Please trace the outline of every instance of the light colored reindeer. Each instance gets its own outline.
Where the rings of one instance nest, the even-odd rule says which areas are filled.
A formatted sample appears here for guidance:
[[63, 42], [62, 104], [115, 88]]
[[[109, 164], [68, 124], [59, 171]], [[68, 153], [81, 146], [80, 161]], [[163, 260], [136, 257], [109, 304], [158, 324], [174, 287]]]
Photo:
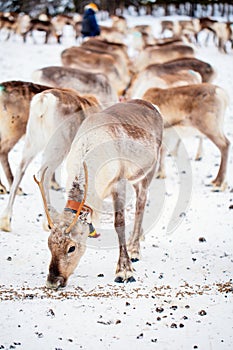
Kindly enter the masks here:
[[138, 72], [142, 70], [148, 66], [152, 64], [157, 64], [167, 62], [174, 59], [185, 57], [194, 57], [195, 53], [194, 49], [191, 46], [183, 44], [167, 44], [169, 45], [161, 46], [149, 46], [144, 49], [140, 53], [137, 57], [132, 68], [133, 72]]
[[77, 90], [81, 94], [89, 94], [90, 92], [97, 98], [99, 102], [105, 106], [107, 106], [118, 102], [118, 98], [117, 91], [113, 87], [108, 78], [105, 74], [96, 72], [91, 72], [87, 70], [68, 68], [70, 67], [51, 66], [41, 68], [33, 72], [32, 77], [34, 82], [43, 84], [47, 84], [53, 87], [65, 88], [71, 88]]
[[149, 66], [139, 73], [134, 76], [132, 80], [132, 84], [130, 85], [129, 89], [127, 89], [125, 97], [128, 98], [141, 98], [148, 89], [152, 87], [163, 88], [167, 88], [171, 87], [198, 84], [202, 82], [201, 76], [198, 72], [188, 69], [178, 70], [171, 73], [161, 72], [156, 73], [149, 69], [151, 66]]
[[[207, 83], [164, 89], [149, 88], [142, 98], [158, 106], [164, 119], [165, 136], [164, 138], [168, 145], [170, 144], [169, 135], [169, 128], [175, 127], [179, 135], [179, 130], [187, 128], [191, 128], [195, 129], [195, 133], [207, 136], [218, 148], [221, 153], [221, 161], [218, 173], [216, 177], [212, 182], [215, 189], [222, 190], [226, 188], [225, 178], [226, 174], [229, 149], [230, 142], [226, 137], [223, 130], [224, 126], [224, 116], [226, 108], [228, 104], [228, 96], [224, 90], [218, 86]], [[159, 174], [160, 177], [165, 177], [164, 165], [165, 149], [161, 156], [161, 164]]]
[[56, 89], [54, 88], [36, 95], [31, 102], [30, 114], [27, 126], [24, 147], [21, 161], [17, 169], [11, 189], [8, 203], [0, 219], [0, 229], [6, 231], [11, 231], [11, 220], [14, 202], [18, 186], [29, 164], [38, 153], [44, 149], [57, 129], [55, 146], [57, 150], [56, 154], [52, 157], [52, 164], [47, 174], [47, 185], [50, 181], [51, 177], [55, 170], [61, 163], [69, 151], [71, 144], [79, 126], [92, 109], [92, 112], [100, 109], [100, 106], [95, 97], [91, 96], [84, 97], [79, 95], [75, 90], [67, 89]]
[[[125, 281], [130, 282], [134, 281], [132, 261], [137, 261], [140, 256], [140, 238], [142, 234], [142, 224], [148, 188], [154, 175], [159, 156], [163, 130], [163, 123], [161, 115], [153, 105], [143, 100], [132, 100], [124, 103], [118, 103], [99, 113], [92, 115], [85, 119], [78, 131], [67, 159], [68, 178], [67, 182], [68, 198], [64, 211], [60, 214], [53, 214], [46, 202], [46, 192], [43, 187], [44, 173], [43, 170], [41, 182], [34, 178], [40, 187], [44, 203], [47, 218], [51, 231], [48, 241], [49, 248], [52, 256], [47, 281], [47, 286], [55, 289], [66, 286], [69, 276], [73, 273], [85, 251], [86, 240], [89, 233], [89, 224], [95, 220], [96, 214], [101, 208], [102, 200], [108, 196], [112, 197], [114, 212], [114, 225], [119, 239], [119, 260], [117, 265], [115, 281], [120, 283]], [[127, 181], [134, 187], [136, 194], [136, 208], [133, 232], [127, 246], [125, 235], [125, 215], [124, 210], [126, 202], [126, 185]], [[43, 165], [41, 169], [46, 169], [46, 165], [51, 163], [49, 154]]]

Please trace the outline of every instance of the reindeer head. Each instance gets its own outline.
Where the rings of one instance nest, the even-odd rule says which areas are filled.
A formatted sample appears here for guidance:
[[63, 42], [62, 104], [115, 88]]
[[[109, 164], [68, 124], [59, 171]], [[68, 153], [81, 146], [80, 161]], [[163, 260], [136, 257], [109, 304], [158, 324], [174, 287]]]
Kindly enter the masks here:
[[42, 175], [41, 181], [38, 181], [34, 175], [34, 179], [39, 186], [44, 204], [45, 211], [49, 227], [51, 231], [48, 240], [48, 245], [52, 255], [49, 267], [49, 273], [47, 277], [47, 287], [55, 289], [66, 286], [69, 276], [73, 273], [85, 251], [86, 245], [86, 240], [90, 232], [91, 222], [90, 217], [93, 210], [84, 204], [86, 199], [87, 189], [87, 171], [86, 164], [84, 164], [85, 176], [85, 190], [83, 198], [81, 202], [73, 200], [77, 195], [78, 190], [80, 196], [80, 189], [78, 185], [78, 179], [75, 180], [70, 191], [71, 199], [68, 200], [65, 208], [62, 214], [56, 214], [52, 220], [49, 209], [47, 204], [43, 186], [43, 182], [46, 168]]

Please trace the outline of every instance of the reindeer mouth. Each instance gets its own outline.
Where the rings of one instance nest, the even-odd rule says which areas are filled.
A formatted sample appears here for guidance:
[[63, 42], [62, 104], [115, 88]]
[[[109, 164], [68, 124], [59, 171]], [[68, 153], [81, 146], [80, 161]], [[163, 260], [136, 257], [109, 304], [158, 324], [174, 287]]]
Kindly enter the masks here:
[[63, 277], [62, 276], [56, 277], [49, 275], [48, 275], [46, 283], [46, 287], [50, 289], [59, 290], [57, 289], [65, 288], [67, 283], [67, 280]]

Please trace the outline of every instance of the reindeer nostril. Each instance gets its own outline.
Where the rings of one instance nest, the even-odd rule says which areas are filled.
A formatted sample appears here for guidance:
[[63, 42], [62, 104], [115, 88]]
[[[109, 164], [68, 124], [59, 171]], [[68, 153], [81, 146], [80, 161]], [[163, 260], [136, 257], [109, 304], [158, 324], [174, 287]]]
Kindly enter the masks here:
[[65, 278], [61, 277], [62, 276], [57, 277], [50, 275], [48, 275], [46, 283], [46, 287], [50, 289], [58, 290], [60, 288], [64, 288], [66, 286], [66, 282]]

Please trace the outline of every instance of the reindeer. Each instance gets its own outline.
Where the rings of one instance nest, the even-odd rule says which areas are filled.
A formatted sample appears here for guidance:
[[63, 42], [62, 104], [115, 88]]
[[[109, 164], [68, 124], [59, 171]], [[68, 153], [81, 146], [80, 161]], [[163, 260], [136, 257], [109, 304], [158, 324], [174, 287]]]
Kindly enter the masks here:
[[191, 41], [189, 37], [190, 37], [190, 35], [195, 38], [200, 29], [200, 24], [199, 19], [194, 18], [196, 19], [181, 20], [177, 21], [173, 21], [167, 20], [161, 21], [161, 35], [164, 35], [165, 31], [169, 30], [170, 31], [171, 31], [173, 35], [184, 37], [187, 37], [189, 41]]
[[36, 30], [45, 32], [45, 39], [44, 43], [47, 44], [50, 36], [54, 36], [57, 42], [57, 43], [61, 43], [61, 38], [62, 34], [61, 33], [56, 31], [56, 29], [53, 24], [50, 20], [42, 20], [35, 18], [37, 19], [31, 19], [30, 22], [28, 29], [23, 33], [22, 32], [23, 40], [25, 43], [28, 35], [29, 34], [33, 35], [32, 34], [34, 30]]
[[126, 34], [127, 34], [128, 27], [126, 18], [122, 16], [112, 15], [110, 17], [112, 20], [112, 28], [113, 28], [121, 33]]
[[184, 41], [182, 37], [178, 36], [171, 36], [173, 37], [164, 38], [154, 39], [154, 44], [152, 45], [161, 46], [165, 46], [171, 44], [184, 44]]
[[[22, 136], [25, 134], [29, 114], [30, 102], [33, 97], [34, 96], [39, 93], [50, 88], [50, 87], [42, 85], [34, 84], [30, 82], [18, 81], [9, 81], [0, 83], [0, 160], [7, 179], [10, 187], [13, 182], [13, 176], [8, 157], [9, 157], [9, 153]], [[6, 187], [2, 184], [0, 179], [0, 193], [3, 194], [7, 193]], [[21, 193], [20, 189], [18, 193]]]
[[216, 35], [217, 46], [219, 51], [225, 53], [227, 53], [227, 44], [228, 42], [232, 43], [233, 36], [232, 35], [232, 30], [231, 23], [229, 22], [226, 23], [222, 22], [215, 22], [212, 27], [215, 31]]
[[183, 36], [188, 39], [189, 42], [196, 42], [196, 34], [199, 32], [200, 28], [200, 23], [199, 19], [195, 18], [194, 19], [184, 20], [179, 20], [178, 23], [180, 30], [180, 34], [183, 38]]
[[[206, 83], [201, 84], [164, 89], [149, 88], [142, 98], [158, 106], [164, 119], [165, 139], [171, 127], [175, 127], [179, 134], [179, 129], [190, 127], [196, 129], [201, 134], [206, 136], [217, 146], [221, 153], [221, 162], [217, 176], [212, 182], [212, 184], [216, 190], [224, 190], [226, 187], [225, 179], [230, 141], [224, 135], [223, 127], [225, 110], [228, 104], [228, 97], [225, 91], [218, 86]], [[162, 152], [160, 170], [158, 176], [161, 177], [165, 177], [164, 166], [165, 148]], [[171, 140], [167, 139], [168, 145]]]
[[53, 25], [57, 34], [60, 34], [62, 37], [64, 32], [64, 27], [67, 25], [69, 25], [73, 27], [74, 29], [75, 23], [75, 22], [72, 16], [67, 15], [63, 14], [59, 14], [55, 16], [51, 19], [51, 22]]
[[161, 24], [161, 31], [160, 35], [163, 36], [165, 32], [166, 31], [168, 30], [172, 32], [172, 34], [176, 34], [179, 31], [178, 28], [176, 30], [175, 22], [171, 20], [162, 20], [160, 24]]
[[155, 40], [152, 27], [151, 25], [136, 25], [132, 27], [131, 27], [128, 32], [134, 36], [132, 37], [139, 37], [139, 33], [141, 35], [142, 41], [141, 46], [142, 44], [145, 48], [147, 44], [148, 45], [153, 45], [155, 44]]
[[81, 46], [85, 48], [88, 48], [99, 51], [104, 51], [107, 53], [116, 53], [121, 56], [124, 61], [128, 64], [129, 64], [128, 48], [125, 44], [117, 43], [104, 40], [94, 37], [89, 37], [87, 40], [83, 41], [82, 45]]
[[143, 94], [151, 87], [164, 88], [187, 85], [198, 84], [202, 82], [201, 74], [192, 70], [183, 69], [175, 71], [170, 73], [171, 72], [158, 71], [157, 74], [151, 69], [146, 69], [152, 67], [148, 65], [143, 71], [138, 73], [134, 75], [130, 85], [126, 92], [125, 96], [127, 99], [132, 98], [142, 98]]
[[0, 16], [0, 30], [1, 32], [4, 28], [7, 31], [6, 34], [5, 40], [8, 40], [10, 38], [11, 34], [15, 32], [16, 28], [16, 18], [10, 15], [8, 16], [4, 14], [3, 14], [1, 15]]
[[145, 48], [139, 55], [136, 60], [134, 64], [134, 71], [136, 72], [140, 71], [150, 64], [162, 63], [170, 61], [170, 60], [179, 58], [184, 57], [193, 57], [194, 55], [194, 49], [190, 46], [186, 45], [170, 44], [172, 45], [161, 46], [163, 47], [158, 47], [154, 46]]
[[125, 98], [141, 98], [143, 95], [138, 95], [138, 91], [145, 93], [146, 90], [151, 87], [167, 88], [168, 87], [198, 83], [203, 82], [211, 82], [214, 78], [216, 74], [213, 68], [210, 64], [195, 58], [180, 58], [163, 63], [159, 64], [153, 64], [148, 66], [138, 73], [135, 73], [131, 79], [131, 81], [125, 92]]
[[[128, 78], [129, 74], [129, 70], [128, 68], [129, 60], [128, 56], [124, 55], [124, 51], [122, 49], [123, 45], [117, 45], [117, 47], [116, 47], [113, 42], [112, 44], [107, 44], [110, 46], [109, 48], [99, 47], [94, 48], [93, 46], [91, 47], [86, 44], [87, 45], [81, 45], [80, 49], [87, 50], [86, 55], [91, 55], [89, 54], [93, 53], [93, 55], [100, 55], [100, 59], [102, 55], [109, 55], [113, 58], [114, 62], [115, 65], [120, 74], [121, 78], [127, 76]], [[113, 48], [112, 50], [110, 49]]]
[[196, 42], [200, 41], [198, 39], [200, 32], [204, 31], [202, 30], [207, 30], [208, 32], [208, 34], [205, 41], [206, 46], [209, 39], [209, 33], [213, 33], [215, 39], [216, 35], [216, 30], [214, 29], [214, 25], [219, 22], [216, 22], [218, 21], [212, 19], [208, 17], [203, 17], [199, 19], [199, 27], [200, 25], [199, 31], [195, 34], [196, 40]]
[[100, 38], [108, 41], [118, 43], [123, 44], [125, 38], [125, 34], [122, 32], [113, 27], [103, 26], [105, 25], [100, 25]]
[[110, 81], [117, 91], [119, 96], [125, 88], [129, 82], [130, 78], [126, 65], [119, 64], [123, 61], [119, 61], [119, 55], [117, 59], [116, 54], [103, 53], [91, 51], [90, 49], [86, 49], [83, 47], [71, 47], [64, 50], [61, 55], [62, 64], [71, 68], [77, 68], [94, 72], [99, 72], [103, 73], [107, 75]]
[[172, 74], [180, 70], [189, 69], [197, 72], [201, 75], [202, 79], [202, 82], [212, 82], [216, 76], [216, 73], [214, 69], [210, 64], [206, 62], [193, 57], [194, 58], [187, 57], [183, 57], [185, 58], [180, 58], [168, 61], [161, 64], [157, 64], [149, 65], [146, 69], [146, 70], [151, 72], [151, 74], [155, 74], [162, 73]]
[[54, 154], [51, 159], [52, 163], [50, 169], [47, 173], [47, 183], [50, 180], [55, 170], [61, 163], [69, 151], [73, 139], [81, 123], [90, 112], [96, 111], [101, 108], [95, 97], [91, 96], [80, 96], [75, 90], [69, 89], [54, 89], [43, 92], [34, 96], [31, 102], [30, 113], [27, 125], [24, 147], [23, 148], [22, 157], [16, 172], [10, 193], [8, 203], [0, 219], [0, 229], [4, 231], [11, 231], [11, 220], [14, 202], [18, 186], [28, 166], [35, 156], [46, 147], [56, 130], [56, 147], [57, 151], [55, 158]]
[[33, 82], [47, 84], [53, 87], [65, 88], [69, 88], [77, 90], [81, 94], [87, 94], [92, 93], [92, 95], [96, 97], [99, 102], [105, 106], [118, 102], [118, 97], [117, 92], [111, 84], [108, 79], [106, 75], [102, 73], [98, 73], [87, 71], [80, 69], [75, 69], [67, 67], [53, 66], [39, 69], [33, 72], [32, 76]]
[[[129, 86], [128, 86], [124, 95], [125, 98], [142, 98], [143, 95], [149, 87], [165, 88], [186, 85], [190, 85], [203, 82], [211, 82], [217, 74], [209, 63], [193, 58], [186, 57], [188, 58], [182, 58], [170, 61], [160, 64], [156, 64], [150, 65], [140, 72], [133, 75]], [[203, 140], [202, 136], [199, 136], [199, 144], [195, 159], [198, 161], [202, 159], [203, 149]], [[180, 138], [172, 151], [172, 155], [177, 156], [180, 143]]]
[[[43, 185], [45, 170], [50, 168], [50, 153], [45, 159], [41, 169], [42, 175], [41, 181], [35, 180], [40, 188], [49, 225], [51, 231], [48, 240], [48, 245], [52, 255], [47, 280], [47, 287], [55, 289], [66, 286], [69, 276], [73, 273], [85, 251], [86, 240], [90, 231], [90, 227], [96, 212], [100, 209], [102, 200], [108, 196], [112, 197], [114, 212], [114, 225], [119, 239], [119, 258], [116, 270], [115, 283], [130, 282], [135, 281], [133, 274], [132, 261], [137, 261], [140, 256], [140, 238], [142, 234], [142, 223], [148, 189], [154, 174], [160, 150], [162, 140], [163, 124], [161, 115], [153, 105], [143, 100], [133, 100], [116, 104], [101, 112], [90, 116], [81, 125], [74, 140], [67, 160], [68, 178], [67, 182], [68, 194], [68, 199], [62, 214], [57, 214], [47, 205], [46, 194]], [[125, 228], [125, 216], [124, 212], [126, 191], [126, 181], [132, 184], [136, 193], [136, 208], [133, 232], [126, 247]]]

